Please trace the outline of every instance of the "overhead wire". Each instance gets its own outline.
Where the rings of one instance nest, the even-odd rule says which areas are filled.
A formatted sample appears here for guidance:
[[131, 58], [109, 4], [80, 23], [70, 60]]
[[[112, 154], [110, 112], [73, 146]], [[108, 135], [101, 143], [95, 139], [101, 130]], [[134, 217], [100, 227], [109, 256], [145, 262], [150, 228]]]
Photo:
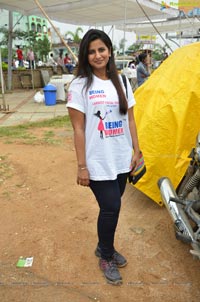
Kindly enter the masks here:
[[138, 1], [139, 0], [136, 0], [136, 2], [142, 11], [153, 27], [157, 33], [164, 42], [167, 47], [172, 51], [170, 52], [173, 52], [172, 48], [170, 46], [167, 42], [163, 37], [155, 25], [149, 17], [148, 14], [147, 14], [142, 6]]

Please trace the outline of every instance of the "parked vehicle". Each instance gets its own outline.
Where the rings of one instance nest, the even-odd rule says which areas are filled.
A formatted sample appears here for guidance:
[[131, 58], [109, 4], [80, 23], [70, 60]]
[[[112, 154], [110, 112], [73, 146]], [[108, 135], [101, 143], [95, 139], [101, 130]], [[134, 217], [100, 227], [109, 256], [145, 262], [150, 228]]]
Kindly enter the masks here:
[[158, 184], [161, 194], [162, 199], [174, 223], [175, 233], [177, 239], [189, 244], [192, 246], [190, 253], [197, 258], [200, 259], [200, 131], [197, 136], [195, 148], [192, 149], [189, 156], [191, 160], [183, 178], [182, 179], [176, 190], [174, 188], [169, 178], [165, 177], [159, 178]]
[[116, 59], [115, 62], [117, 69], [119, 72], [122, 72], [124, 68], [128, 67], [128, 66], [131, 61], [131, 60]]
[[115, 61], [116, 66], [118, 71], [120, 74], [124, 74], [129, 80], [133, 90], [134, 92], [137, 87], [137, 81], [136, 68], [130, 68], [129, 65], [133, 60], [135, 58], [131, 57], [128, 57], [130, 58], [116, 58]]

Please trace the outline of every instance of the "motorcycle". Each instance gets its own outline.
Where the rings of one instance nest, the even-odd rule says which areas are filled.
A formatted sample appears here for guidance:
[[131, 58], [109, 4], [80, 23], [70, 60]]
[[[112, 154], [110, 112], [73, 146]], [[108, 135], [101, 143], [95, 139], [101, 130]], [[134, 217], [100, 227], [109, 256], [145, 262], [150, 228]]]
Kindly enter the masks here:
[[181, 181], [176, 189], [173, 186], [169, 178], [167, 177], [163, 177], [158, 180], [158, 184], [163, 202], [169, 213], [174, 223], [176, 239], [181, 240], [182, 242], [190, 244], [192, 248], [190, 252], [195, 258], [200, 259], [200, 132], [199, 132], [196, 139], [196, 145], [191, 151], [189, 158], [191, 158], [187, 169]]

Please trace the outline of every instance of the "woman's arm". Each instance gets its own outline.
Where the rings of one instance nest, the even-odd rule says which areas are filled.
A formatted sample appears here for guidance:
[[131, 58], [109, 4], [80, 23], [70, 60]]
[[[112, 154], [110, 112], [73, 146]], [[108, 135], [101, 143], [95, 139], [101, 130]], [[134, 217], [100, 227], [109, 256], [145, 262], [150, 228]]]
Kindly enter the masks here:
[[87, 167], [86, 159], [85, 142], [85, 114], [75, 109], [69, 108], [68, 106], [68, 110], [74, 131], [74, 143], [75, 147], [78, 166], [77, 181], [77, 183], [84, 186], [88, 186], [89, 184], [89, 173]]
[[148, 65], [146, 65], [146, 70], [143, 66], [140, 71], [141, 75], [142, 78], [146, 78], [150, 76], [150, 70]]
[[129, 127], [132, 139], [133, 146], [134, 152], [131, 163], [131, 167], [133, 168], [133, 174], [136, 169], [139, 163], [140, 155], [140, 150], [139, 145], [137, 132], [135, 120], [134, 115], [134, 111], [133, 107], [132, 107], [128, 109]]

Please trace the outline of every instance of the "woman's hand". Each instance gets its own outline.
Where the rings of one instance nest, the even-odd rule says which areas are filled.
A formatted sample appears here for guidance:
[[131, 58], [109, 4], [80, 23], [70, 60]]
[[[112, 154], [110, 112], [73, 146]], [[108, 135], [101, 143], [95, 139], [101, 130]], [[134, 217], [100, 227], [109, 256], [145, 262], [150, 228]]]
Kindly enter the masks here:
[[132, 156], [131, 165], [131, 173], [129, 174], [134, 175], [134, 173], [136, 170], [140, 162], [140, 152], [134, 152], [134, 155]]
[[83, 186], [89, 186], [89, 172], [87, 168], [88, 167], [80, 168], [78, 166], [77, 180], [77, 184]]

